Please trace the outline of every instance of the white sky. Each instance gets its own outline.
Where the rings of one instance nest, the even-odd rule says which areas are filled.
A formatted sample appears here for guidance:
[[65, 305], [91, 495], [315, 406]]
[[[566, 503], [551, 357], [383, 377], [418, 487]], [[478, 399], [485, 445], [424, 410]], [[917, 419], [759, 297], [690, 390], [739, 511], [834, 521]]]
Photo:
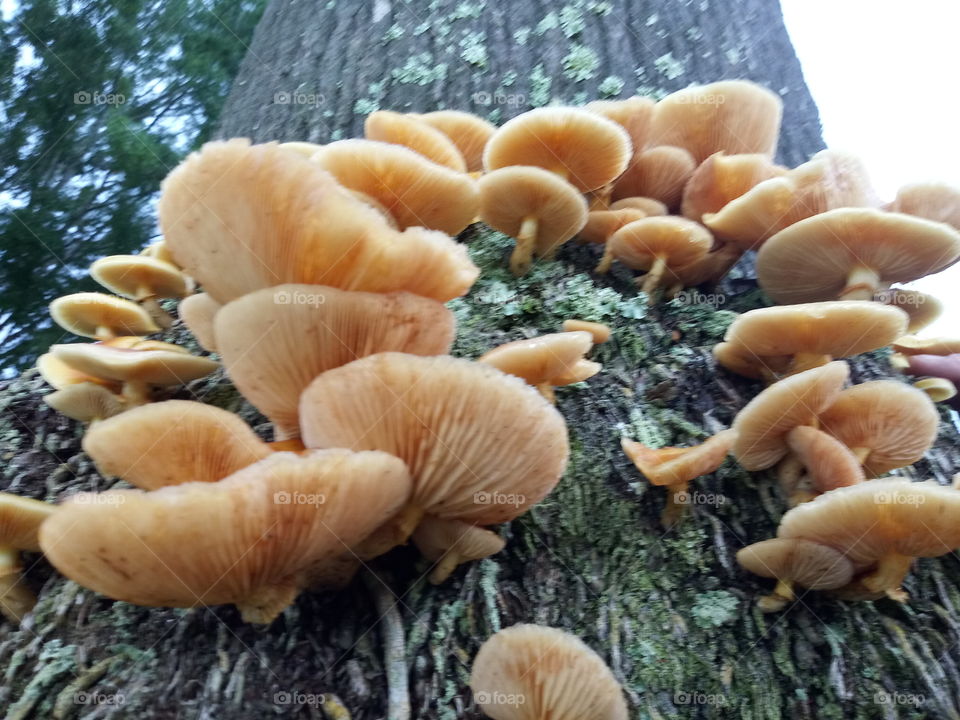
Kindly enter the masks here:
[[[898, 186], [913, 181], [942, 180], [960, 187], [960, 90], [956, 74], [960, 66], [960, 0], [781, 0], [787, 27], [801, 61], [805, 78], [819, 108], [828, 146], [853, 151], [864, 159], [877, 189], [884, 198], [891, 200]], [[943, 318], [920, 334], [960, 336], [960, 324], [955, 320], [960, 309], [960, 264], [909, 286], [939, 297], [948, 306]]]

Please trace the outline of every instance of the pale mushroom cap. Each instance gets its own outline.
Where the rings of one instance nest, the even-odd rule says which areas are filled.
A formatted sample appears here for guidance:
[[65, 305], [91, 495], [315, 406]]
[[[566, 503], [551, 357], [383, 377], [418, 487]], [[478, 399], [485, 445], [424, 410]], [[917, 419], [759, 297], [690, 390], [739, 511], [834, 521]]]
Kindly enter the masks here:
[[920, 379], [913, 383], [913, 387], [922, 391], [934, 402], [944, 402], [957, 396], [958, 392], [956, 385], [950, 380], [946, 378], [936, 377]]
[[376, 111], [368, 115], [364, 123], [364, 138], [408, 147], [433, 162], [461, 173], [467, 172], [467, 166], [464, 158], [453, 141], [442, 132], [421, 119], [390, 111]]
[[40, 356], [37, 360], [36, 366], [42, 378], [57, 391], [72, 385], [88, 382], [112, 387], [114, 389], [119, 390], [119, 384], [83, 373], [71, 367], [48, 352]]
[[245, 139], [209, 143], [182, 163], [164, 181], [158, 208], [161, 227], [176, 259], [217, 302], [224, 303], [257, 289], [290, 282], [330, 285], [344, 289], [383, 292], [403, 290], [444, 301], [465, 293], [479, 274], [463, 247], [442, 233], [415, 227], [396, 233], [377, 210], [354, 198], [316, 163], [273, 144], [251, 146]]
[[734, 444], [737, 434], [734, 429], [727, 429], [716, 434], [700, 444], [689, 447], [672, 447], [655, 449], [625, 438], [621, 438], [621, 447], [645, 478], [655, 485], [675, 485], [682, 484], [699, 476], [713, 472], [721, 465]]
[[582, 241], [601, 244], [606, 242], [614, 233], [626, 224], [648, 217], [647, 213], [635, 208], [623, 208], [615, 210], [596, 210], [589, 212], [586, 224], [578, 231], [578, 236]]
[[179, 268], [165, 243], [161, 240], [153, 243], [144, 248], [139, 254], [143, 256], [154, 258], [158, 260], [166, 262]]
[[640, 210], [644, 212], [649, 216], [662, 216], [667, 215], [669, 211], [665, 204], [658, 200], [652, 198], [642, 197], [625, 197], [610, 204], [609, 210], [618, 210], [626, 208], [631, 208]]
[[[482, 645], [473, 662], [470, 683], [474, 698], [485, 714], [495, 720], [584, 720], [627, 720], [628, 712], [621, 687], [603, 660], [577, 637], [558, 629], [535, 625], [515, 625], [493, 635]], [[515, 698], [517, 702], [497, 701], [503, 699]]]
[[786, 173], [786, 169], [774, 164], [768, 155], [758, 153], [727, 155], [721, 151], [710, 156], [699, 165], [690, 177], [683, 190], [681, 209], [683, 215], [695, 221], [700, 221], [705, 213], [717, 213], [729, 202], [743, 195], [759, 183]]
[[774, 384], [752, 399], [737, 415], [732, 426], [738, 433], [731, 452], [746, 470], [761, 470], [771, 467], [787, 453], [786, 434], [798, 425], [810, 425], [817, 416], [835, 401], [849, 375], [849, 367], [845, 362], [835, 361], [823, 366], [799, 373]]
[[746, 377], [757, 379], [764, 379], [764, 368], [773, 373], [781, 373], [787, 371], [792, 360], [791, 356], [766, 356], [762, 357], [737, 344], [730, 342], [722, 342], [714, 346], [712, 353], [717, 363], [730, 371]]
[[420, 355], [440, 355], [448, 352], [454, 336], [455, 324], [453, 313], [439, 302], [408, 293], [381, 294], [344, 291], [317, 285], [281, 285], [251, 293], [224, 305], [217, 315], [215, 325], [217, 344], [227, 373], [240, 392], [273, 422], [284, 437], [299, 437], [298, 403], [301, 393], [319, 374], [365, 356], [388, 351], [397, 351]]
[[95, 292], [84, 292], [58, 297], [50, 303], [49, 309], [52, 319], [65, 330], [80, 336], [93, 338], [97, 337], [97, 328], [106, 327], [116, 335], [143, 335], [158, 332], [159, 328], [141, 306], [129, 300]]
[[869, 268], [879, 275], [881, 283], [909, 282], [944, 269], [960, 258], [960, 233], [946, 225], [906, 215], [865, 208], [843, 208], [829, 211], [798, 222], [774, 235], [759, 249], [756, 268], [759, 284], [776, 303], [787, 304], [836, 299], [845, 288], [850, 271], [859, 267]]
[[817, 590], [835, 589], [847, 585], [853, 577], [853, 565], [841, 552], [825, 545], [800, 539], [775, 538], [755, 543], [737, 551], [737, 560], [741, 567], [756, 575], [795, 583], [802, 587]]
[[681, 267], [690, 263], [709, 252], [713, 241], [709, 231], [698, 224], [683, 218], [667, 216], [646, 218], [627, 224], [615, 233], [608, 242], [612, 253], [626, 266], [636, 270], [648, 270], [658, 256], [666, 259], [669, 267]]
[[960, 230], [960, 189], [945, 183], [929, 182], [905, 185], [898, 190], [896, 198], [886, 209], [925, 218], [933, 221], [946, 223]]
[[571, 185], [552, 173], [537, 167], [527, 166], [511, 166], [488, 172], [477, 181], [480, 192], [480, 217], [488, 225], [512, 237], [517, 237], [525, 218], [534, 218], [538, 221], [537, 232], [537, 244], [538, 252], [570, 239], [585, 225], [588, 216], [586, 200]]
[[136, 300], [141, 300], [152, 297], [165, 298], [179, 298], [188, 295], [191, 291], [190, 283], [187, 277], [175, 266], [162, 260], [142, 255], [115, 255], [98, 259], [90, 267], [90, 274], [99, 284], [119, 295]]
[[620, 125], [597, 114], [580, 108], [552, 107], [536, 109], [519, 115], [505, 123], [490, 139], [484, 151], [484, 165], [487, 171], [513, 165], [537, 166], [558, 174], [582, 192], [595, 190], [609, 183], [623, 173], [630, 159], [632, 150], [629, 135]]
[[427, 113], [417, 116], [420, 120], [440, 131], [452, 141], [463, 157], [468, 172], [483, 171], [483, 151], [486, 144], [496, 130], [496, 126], [472, 113], [452, 110], [442, 110]]
[[475, 181], [467, 175], [429, 161], [421, 155], [403, 146], [368, 140], [353, 139], [330, 143], [311, 158], [335, 177], [340, 184], [371, 198], [396, 220], [399, 230], [419, 226], [456, 235], [471, 223], [478, 213], [479, 197]]
[[539, 385], [543, 383], [556, 384], [556, 380], [572, 373], [593, 345], [593, 338], [590, 333], [583, 331], [548, 334], [506, 343], [489, 351], [479, 358], [478, 361], [495, 367], [504, 372], [521, 378], [532, 385]]
[[908, 321], [906, 313], [897, 308], [867, 301], [832, 301], [755, 309], [741, 315], [729, 326], [724, 339], [742, 349], [746, 355], [767, 356], [780, 356], [806, 353], [845, 358], [889, 345], [905, 332]]
[[53, 393], [46, 395], [43, 399], [45, 403], [61, 414], [81, 422], [90, 422], [102, 420], [119, 414], [126, 410], [126, 402], [105, 386], [91, 382], [84, 382], [70, 385]]
[[651, 148], [636, 154], [625, 171], [615, 183], [611, 197], [616, 200], [630, 197], [643, 196], [655, 199], [672, 208], [680, 205], [684, 188], [697, 167], [697, 163], [689, 152], [682, 148], [664, 145]]
[[56, 511], [56, 505], [3, 492], [0, 495], [0, 546], [11, 547], [20, 550], [35, 552], [40, 550], [38, 531], [42, 522]]
[[279, 146], [283, 149], [296, 152], [301, 155], [308, 158], [312, 157], [316, 152], [324, 147], [323, 145], [304, 141], [289, 141], [280, 143]]
[[840, 551], [859, 569], [870, 565], [885, 555], [893, 553], [912, 557], [933, 557], [947, 553], [960, 546], [960, 491], [931, 481], [914, 483], [902, 478], [887, 478], [836, 489], [792, 509], [783, 516], [778, 531], [778, 538], [801, 538], [827, 545]]
[[500, 552], [505, 546], [505, 540], [489, 530], [456, 520], [448, 520], [427, 516], [421, 522], [412, 536], [412, 540], [424, 557], [432, 561], [438, 560], [449, 551], [453, 552], [463, 561], [481, 559]]
[[218, 363], [206, 358], [183, 353], [160, 350], [135, 350], [109, 347], [98, 344], [62, 344], [51, 346], [50, 351], [58, 359], [79, 371], [116, 382], [138, 381], [163, 386], [183, 384], [209, 374], [219, 367]]
[[674, 145], [687, 149], [699, 163], [718, 151], [734, 154], [761, 153], [772, 157], [776, 151], [782, 112], [782, 102], [776, 94], [756, 84], [739, 79], [691, 87], [670, 94], [657, 103], [651, 130], [650, 145]]
[[140, 488], [147, 490], [190, 482], [215, 482], [270, 455], [271, 451], [268, 445], [257, 437], [242, 419], [230, 412], [198, 402], [179, 400], [169, 400], [135, 408], [120, 416], [97, 423], [88, 430], [83, 439], [83, 447], [103, 475], [118, 477]]
[[357, 449], [380, 449], [397, 455], [408, 463], [415, 485], [413, 504], [436, 517], [493, 525], [519, 516], [553, 489], [566, 467], [568, 446], [565, 421], [555, 408], [527, 383], [487, 365], [449, 357], [424, 358], [400, 353], [380, 353], [321, 374], [302, 394], [300, 410], [302, 437], [306, 447], [347, 447]]
[[590, 333], [594, 344], [601, 344], [606, 342], [611, 337], [612, 331], [610, 327], [604, 324], [576, 319], [568, 319], [563, 322], [562, 328], [564, 332], [568, 332], [585, 331]]
[[211, 352], [215, 352], [217, 348], [214, 332], [214, 320], [222, 305], [206, 293], [197, 293], [184, 298], [178, 305], [178, 312], [181, 319], [193, 335], [202, 348]]
[[960, 338], [948, 338], [944, 337], [922, 338], [912, 335], [903, 335], [892, 342], [892, 346], [895, 351], [908, 355], [917, 355], [921, 354], [945, 356], [960, 353]]
[[636, 96], [620, 100], [602, 100], [590, 102], [583, 107], [587, 110], [599, 114], [622, 126], [628, 133], [634, 153], [640, 152], [647, 144], [656, 104], [651, 98]]
[[860, 462], [847, 446], [827, 433], [809, 426], [799, 426], [788, 432], [786, 438], [788, 447], [797, 458], [801, 461], [816, 492], [824, 492], [839, 487], [851, 485], [864, 481], [865, 477]]
[[909, 318], [908, 332], [916, 333], [930, 325], [944, 313], [944, 304], [933, 296], [923, 292], [898, 288], [894, 288], [878, 294], [878, 300], [885, 304], [900, 308], [908, 314]]
[[[128, 490], [80, 494], [65, 502], [40, 529], [40, 545], [54, 566], [70, 579], [109, 597], [147, 606], [188, 607], [229, 603], [248, 605], [268, 589], [281, 587], [293, 592], [305, 585], [318, 566], [339, 557], [395, 513], [410, 495], [410, 480], [402, 462], [384, 453], [332, 450], [299, 455], [278, 452], [218, 482], [187, 483], [150, 492]], [[191, 552], [200, 542], [204, 552]]]
[[861, 383], [841, 392], [826, 410], [820, 413], [821, 427], [850, 448], [869, 448], [870, 452], [863, 464], [866, 470], [875, 476], [917, 462], [935, 441], [939, 423], [939, 414], [926, 394], [904, 383], [886, 380]]

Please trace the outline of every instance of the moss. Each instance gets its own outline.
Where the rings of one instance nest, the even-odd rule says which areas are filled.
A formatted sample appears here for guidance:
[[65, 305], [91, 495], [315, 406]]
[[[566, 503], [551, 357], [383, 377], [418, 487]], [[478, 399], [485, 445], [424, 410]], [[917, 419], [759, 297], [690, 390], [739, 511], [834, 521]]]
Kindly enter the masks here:
[[685, 66], [683, 62], [675, 58], [671, 52], [669, 52], [655, 59], [654, 65], [658, 72], [670, 80], [680, 77], [685, 73]]
[[562, 61], [565, 76], [576, 82], [587, 80], [593, 78], [599, 65], [599, 58], [595, 51], [583, 44], [572, 44], [567, 54]]
[[624, 80], [617, 76], [608, 76], [598, 85], [598, 92], [603, 97], [609, 97], [618, 96], [622, 91], [625, 84]]
[[447, 72], [447, 65], [443, 63], [436, 63], [431, 53], [427, 52], [408, 57], [402, 68], [395, 68], [391, 73], [392, 78], [401, 84], [412, 84], [423, 86], [445, 79]]
[[533, 70], [529, 79], [530, 83], [529, 104], [533, 107], [540, 107], [548, 104], [550, 100], [552, 81], [550, 77], [544, 72], [544, 68], [542, 64], [537, 64]]
[[581, 11], [579, 7], [572, 5], [566, 5], [560, 10], [559, 17], [559, 24], [562, 31], [566, 37], [571, 38], [581, 33], [585, 27], [585, 22]]
[[460, 56], [465, 62], [480, 68], [486, 68], [488, 59], [486, 45], [486, 35], [482, 32], [472, 32], [467, 34], [461, 39], [460, 44], [461, 51]]
[[534, 31], [538, 35], [544, 35], [548, 30], [556, 29], [559, 25], [559, 18], [556, 12], [551, 11], [539, 21]]
[[726, 591], [709, 591], [698, 596], [692, 608], [691, 613], [698, 626], [705, 629], [718, 627], [732, 621], [735, 617], [740, 601], [733, 595]]

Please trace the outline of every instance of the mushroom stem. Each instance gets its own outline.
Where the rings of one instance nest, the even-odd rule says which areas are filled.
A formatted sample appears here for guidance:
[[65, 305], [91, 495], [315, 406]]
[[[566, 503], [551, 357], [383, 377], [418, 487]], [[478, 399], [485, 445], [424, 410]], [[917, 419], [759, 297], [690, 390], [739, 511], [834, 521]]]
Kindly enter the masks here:
[[542, 383], [536, 386], [541, 395], [552, 404], [556, 405], [556, 398], [554, 388], [549, 382], [545, 383]]
[[536, 217], [525, 217], [516, 238], [516, 246], [511, 256], [510, 263], [510, 268], [514, 275], [519, 276], [525, 275], [530, 268], [538, 230], [538, 221]]
[[801, 352], [796, 354], [791, 362], [788, 375], [796, 374], [804, 371], [823, 366], [831, 361], [832, 357], [828, 355]]
[[251, 593], [243, 602], [237, 602], [236, 606], [245, 622], [257, 624], [269, 624], [285, 609], [293, 602], [299, 592], [299, 587], [292, 581], [280, 584], [264, 586], [254, 589]]
[[461, 557], [451, 549], [444, 554], [435, 564], [429, 576], [429, 583], [436, 585], [441, 584], [454, 572], [461, 561]]
[[867, 447], [857, 447], [855, 448], [850, 448], [851, 453], [857, 458], [861, 465], [865, 463], [871, 452], [871, 449]]
[[758, 599], [757, 606], [764, 613], [777, 612], [783, 609], [788, 603], [793, 602], [796, 598], [793, 588], [793, 582], [785, 579], [779, 579], [774, 591], [769, 595], [763, 596]]
[[399, 601], [393, 590], [379, 577], [368, 571], [363, 574], [364, 581], [373, 597], [377, 612], [380, 617], [383, 636], [384, 656], [384, 665], [387, 682], [387, 712], [385, 717], [389, 720], [411, 720], [411, 704], [409, 693], [408, 663], [403, 619], [398, 609]]
[[162, 308], [157, 297], [151, 296], [142, 299], [140, 303], [160, 328], [165, 329], [171, 327], [173, 320], [172, 316]]
[[95, 330], [94, 335], [96, 340], [100, 341], [113, 339], [116, 335], [110, 327], [106, 326], [98, 326]]
[[668, 492], [667, 503], [661, 515], [661, 524], [664, 529], [669, 529], [678, 523], [684, 515], [689, 504], [688, 492], [689, 486], [689, 480], [675, 484], [666, 486]]
[[611, 268], [614, 257], [610, 243], [604, 243], [604, 251], [602, 256], [595, 269], [596, 274], [606, 274]]
[[665, 257], [661, 256], [657, 256], [647, 275], [643, 279], [641, 289], [648, 297], [648, 304], [653, 304], [652, 292], [658, 288], [664, 273], [667, 268], [667, 261]]
[[19, 624], [23, 618], [34, 606], [36, 602], [36, 597], [23, 581], [18, 553], [16, 549], [3, 546], [0, 550], [0, 612], [14, 624]]
[[423, 518], [425, 511], [417, 505], [408, 504], [396, 515], [376, 530], [355, 548], [356, 553], [362, 560], [368, 560], [377, 557], [402, 544], [406, 543]]
[[877, 564], [876, 569], [862, 579], [862, 585], [871, 592], [884, 593], [889, 597], [899, 602], [905, 602], [907, 598], [906, 594], [900, 587], [913, 562], [914, 557], [892, 553], [881, 558]]
[[841, 292], [838, 299], [843, 300], [872, 300], [881, 282], [881, 278], [875, 270], [864, 266], [859, 266], [852, 269], [848, 274], [846, 287]]
[[123, 383], [121, 393], [122, 397], [132, 405], [141, 405], [146, 404], [150, 401], [151, 393], [149, 385], [142, 381], [130, 380]]

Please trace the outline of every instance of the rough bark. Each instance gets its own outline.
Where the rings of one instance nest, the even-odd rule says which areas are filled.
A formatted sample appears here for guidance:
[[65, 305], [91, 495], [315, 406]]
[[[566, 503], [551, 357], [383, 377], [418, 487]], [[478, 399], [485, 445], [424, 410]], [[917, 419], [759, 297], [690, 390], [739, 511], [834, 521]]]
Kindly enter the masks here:
[[[40, 557], [28, 557], [27, 579], [41, 594], [35, 614], [19, 629], [0, 625], [1, 702], [11, 718], [88, 717], [191, 718], [337, 717], [339, 703], [357, 720], [386, 717], [385, 637], [404, 638], [413, 718], [478, 718], [466, 686], [472, 656], [490, 633], [520, 621], [569, 628], [602, 654], [626, 688], [633, 717], [828, 718], [959, 717], [960, 678], [957, 657], [960, 566], [954, 556], [920, 562], [907, 582], [912, 603], [845, 603], [810, 593], [783, 614], [762, 615], [753, 602], [771, 584], [739, 571], [732, 556], [740, 546], [772, 535], [784, 507], [769, 473], [745, 473], [731, 461], [696, 486], [701, 501], [678, 529], [665, 533], [657, 525], [665, 494], [647, 487], [618, 448], [621, 434], [659, 444], [691, 444], [725, 426], [760, 386], [717, 370], [709, 352], [734, 315], [763, 303], [747, 262], [714, 293], [691, 293], [647, 311], [622, 268], [603, 279], [590, 275], [597, 249], [571, 246], [518, 282], [504, 268], [511, 241], [475, 227], [463, 235], [484, 275], [467, 298], [451, 303], [460, 324], [455, 354], [471, 357], [503, 341], [557, 329], [569, 317], [608, 322], [615, 338], [595, 351], [605, 370], [587, 383], [558, 390], [558, 406], [568, 420], [573, 451], [570, 468], [553, 496], [503, 530], [508, 549], [491, 559], [462, 568], [441, 588], [425, 583], [426, 564], [404, 547], [372, 565], [397, 598], [392, 601], [361, 581], [334, 595], [305, 594], [268, 629], [246, 626], [232, 608], [151, 609], [111, 602], [58, 577]], [[724, 77], [750, 77], [782, 92], [786, 108], [781, 160], [795, 165], [821, 147], [817, 116], [773, 1], [613, 2], [570, 2], [570, 10], [540, 2], [273, 2], [264, 17], [225, 110], [221, 134], [320, 141], [357, 132], [372, 97], [380, 107], [416, 110], [457, 107], [510, 116], [530, 104], [481, 106], [472, 99], [478, 91], [543, 99], [543, 76], [552, 78], [547, 100], [593, 98], [606, 76], [622, 77], [626, 96], [638, 86], [660, 92]], [[80, 449], [81, 428], [50, 411], [39, 399], [48, 390], [29, 372], [0, 394], [4, 489], [53, 501], [73, 491], [109, 488]], [[941, 441], [908, 475], [946, 480], [958, 465], [957, 431], [945, 412]], [[265, 433], [267, 427], [221, 376], [197, 383], [180, 394], [240, 412]], [[599, 60], [592, 77], [576, 83], [562, 67], [573, 45], [593, 48]], [[891, 375], [882, 352], [853, 362], [856, 381]], [[460, 42], [467, 33], [485, 33], [486, 67], [466, 62]], [[447, 64], [445, 80], [409, 83], [417, 67]], [[568, 38], [561, 26], [536, 33], [551, 10], [582, 30]], [[321, 105], [273, 102], [277, 92], [324, 96]], [[178, 323], [170, 336], [191, 343]], [[521, 28], [531, 29], [524, 45], [514, 38]], [[386, 626], [399, 615], [405, 633]]]

